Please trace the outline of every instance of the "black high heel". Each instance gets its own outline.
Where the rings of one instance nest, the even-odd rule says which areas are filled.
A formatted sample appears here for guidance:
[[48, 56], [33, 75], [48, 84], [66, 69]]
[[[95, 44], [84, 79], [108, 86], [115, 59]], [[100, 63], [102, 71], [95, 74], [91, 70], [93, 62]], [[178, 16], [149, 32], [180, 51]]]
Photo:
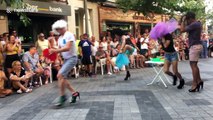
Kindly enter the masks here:
[[183, 79], [179, 81], [181, 82], [180, 83], [177, 88], [180, 89], [182, 89], [184, 87], [185, 83], [184, 79]]
[[204, 85], [204, 82], [203, 81], [199, 83], [201, 89], [203, 89]]
[[63, 106], [67, 99], [66, 95], [64, 95], [60, 97], [58, 103], [57, 103], [54, 105], [58, 107]]
[[74, 92], [76, 93], [73, 93], [71, 102], [69, 103], [76, 103], [77, 96], [80, 100], [80, 93], [78, 92]]
[[173, 85], [174, 87], [177, 83], [177, 76], [175, 74], [173, 77]]
[[127, 71], [126, 77], [124, 78], [125, 82], [127, 79], [128, 81], [131, 76], [129, 71]]
[[198, 84], [195, 89], [189, 89], [189, 92], [199, 92], [200, 88], [200, 85]]

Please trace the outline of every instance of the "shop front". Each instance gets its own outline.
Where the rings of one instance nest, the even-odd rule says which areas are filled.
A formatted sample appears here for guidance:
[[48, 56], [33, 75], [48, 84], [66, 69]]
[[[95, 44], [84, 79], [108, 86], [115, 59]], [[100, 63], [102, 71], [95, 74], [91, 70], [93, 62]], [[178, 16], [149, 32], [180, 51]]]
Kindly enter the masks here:
[[122, 36], [120, 35], [127, 34], [128, 32], [132, 33], [135, 32], [133, 30], [134, 24], [133, 23], [123, 22], [108, 21], [105, 21], [106, 23], [105, 22], [106, 26], [106, 31], [111, 33], [113, 37], [115, 34]]
[[[26, 7], [20, 9], [6, 8], [4, 5], [0, 6], [0, 15], [4, 16], [7, 24], [0, 26], [0, 27], [5, 28], [6, 31], [1, 31], [3, 34], [3, 32], [7, 32], [11, 33], [14, 30], [16, 30], [20, 39], [22, 40], [24, 46], [26, 47], [33, 43], [37, 40], [37, 36], [40, 32], [44, 33], [47, 38], [49, 34], [49, 31], [51, 31], [51, 26], [56, 20], [61, 19], [66, 19], [68, 15], [69, 17], [71, 14], [71, 7], [65, 4], [56, 3], [48, 2], [33, 1], [29, 0], [24, 0]], [[31, 21], [29, 25], [25, 26], [20, 20], [20, 19], [17, 15], [18, 12], [24, 12]]]
[[156, 24], [158, 22], [163, 20], [162, 16], [160, 15], [155, 14], [153, 18], [152, 19], [148, 17], [141, 15], [143, 14], [138, 15], [135, 11], [129, 11], [125, 13], [121, 10], [116, 8], [106, 7], [100, 6], [99, 9], [99, 27], [101, 32], [102, 30], [102, 33], [111, 32], [112, 35], [117, 34], [119, 35], [128, 33], [129, 32], [135, 35], [139, 33], [142, 34], [144, 33], [146, 29], [151, 29], [152, 25]]

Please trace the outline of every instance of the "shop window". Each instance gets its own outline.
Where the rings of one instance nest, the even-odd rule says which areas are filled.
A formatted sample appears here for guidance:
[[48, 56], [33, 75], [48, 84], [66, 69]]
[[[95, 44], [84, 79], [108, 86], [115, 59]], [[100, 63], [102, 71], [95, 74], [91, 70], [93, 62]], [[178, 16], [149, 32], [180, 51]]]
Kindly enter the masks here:
[[133, 27], [133, 23], [128, 23], [120, 22], [106, 21], [106, 24], [107, 30], [109, 33], [110, 31], [113, 37], [115, 34], [120, 35], [120, 36], [128, 33], [129, 32], [133, 34], [134, 28]]

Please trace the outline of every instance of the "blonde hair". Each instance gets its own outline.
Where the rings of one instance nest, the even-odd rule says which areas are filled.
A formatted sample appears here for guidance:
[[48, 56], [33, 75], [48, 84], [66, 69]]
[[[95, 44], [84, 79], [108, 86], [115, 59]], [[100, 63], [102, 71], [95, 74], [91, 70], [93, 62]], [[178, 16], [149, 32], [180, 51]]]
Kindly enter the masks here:
[[19, 61], [15, 61], [12, 63], [12, 67], [13, 69], [16, 64], [16, 63], [20, 62], [18, 63], [22, 63]]

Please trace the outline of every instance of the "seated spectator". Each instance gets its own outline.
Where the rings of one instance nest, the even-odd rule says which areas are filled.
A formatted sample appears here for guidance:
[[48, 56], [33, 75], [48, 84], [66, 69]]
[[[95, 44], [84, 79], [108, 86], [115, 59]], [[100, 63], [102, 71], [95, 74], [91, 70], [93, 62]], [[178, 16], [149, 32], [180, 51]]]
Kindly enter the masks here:
[[184, 50], [185, 56], [185, 60], [188, 60], [189, 58], [189, 49], [186, 43], [184, 43]]
[[101, 43], [98, 50], [96, 53], [96, 61], [99, 62], [101, 58], [102, 59], [106, 59], [107, 71], [108, 73], [106, 74], [110, 75], [112, 74], [110, 71], [110, 57], [108, 57], [108, 53], [107, 52], [103, 50], [103, 46]]
[[119, 68], [115, 66], [117, 65], [115, 65], [117, 56], [119, 53], [121, 46], [120, 44], [116, 44], [118, 45], [114, 48], [111, 48], [111, 46], [107, 49], [109, 49], [108, 52], [109, 50], [109, 55], [111, 59], [110, 58], [110, 63], [113, 67], [114, 69], [114, 73], [117, 73], [119, 70]]
[[116, 37], [113, 39], [114, 40], [110, 42], [110, 46], [115, 49], [116, 47], [119, 43]]
[[0, 66], [0, 98], [4, 97], [8, 95], [12, 94], [12, 90], [8, 89], [5, 89], [4, 86], [4, 81], [7, 80], [8, 80], [5, 74], [2, 70], [3, 69], [3, 65], [1, 63]]
[[44, 71], [39, 61], [39, 55], [37, 53], [36, 47], [33, 45], [31, 45], [29, 49], [29, 51], [25, 52], [25, 54], [23, 56], [24, 67], [26, 71], [30, 72], [34, 72], [36, 75], [36, 79], [34, 84], [37, 85], [38, 85], [38, 82], [37, 82], [39, 78], [44, 72]]
[[141, 43], [140, 54], [146, 57], [148, 57], [148, 45], [145, 41], [145, 39], [141, 39]]
[[3, 55], [5, 59], [6, 53], [5, 54], [6, 47], [6, 43], [8, 43], [9, 35], [8, 33], [3, 33], [3, 36], [1, 40], [0, 41], [3, 48]]
[[44, 75], [43, 73], [45, 81], [45, 85], [47, 85], [49, 83], [50, 73], [50, 69], [51, 69], [49, 65], [50, 65], [51, 61], [49, 59], [42, 56], [40, 58], [40, 63], [44, 70]]
[[26, 71], [22, 69], [21, 63], [19, 61], [15, 61], [12, 63], [13, 71], [11, 72], [10, 79], [12, 82], [12, 86], [15, 91], [20, 94], [24, 92], [27, 93], [32, 92], [32, 89], [30, 89], [27, 87], [29, 82], [29, 79], [35, 74], [31, 72], [26, 72]]
[[154, 58], [160, 55], [159, 52], [159, 46], [158, 42], [154, 40], [150, 40], [149, 43], [150, 57], [153, 58]]
[[38, 39], [36, 43], [35, 44], [38, 51], [38, 53], [40, 56], [43, 55], [43, 50], [47, 49], [49, 46], [49, 41], [45, 39], [45, 37], [43, 33], [41, 33], [38, 35]]
[[61, 66], [63, 63], [63, 62], [62, 58], [60, 54], [59, 55], [58, 53], [57, 58], [53, 64], [53, 68], [57, 70], [58, 72], [60, 70]]
[[179, 43], [179, 52], [180, 60], [185, 60], [185, 55], [184, 48], [185, 50], [184, 44], [183, 40], [182, 42], [181, 40]]
[[7, 32], [3, 33], [3, 37], [1, 41], [1, 42], [3, 46], [6, 45], [7, 41], [8, 43], [9, 33], [5, 33]]
[[57, 56], [57, 58], [52, 65], [52, 74], [53, 80], [57, 80], [57, 74], [60, 69], [62, 64], [63, 64], [63, 61], [59, 53]]
[[107, 42], [106, 37], [103, 37], [100, 44], [102, 44], [103, 50], [106, 51], [107, 51], [108, 44], [108, 40]]
[[0, 41], [0, 65], [3, 65], [4, 59], [3, 55], [4, 49], [2, 43]]
[[143, 68], [145, 63], [144, 64], [145, 60], [145, 55], [143, 55], [141, 54], [142, 48], [141, 50], [142, 46], [142, 42], [144, 41], [144, 38], [139, 34], [138, 33], [137, 40], [136, 44], [139, 50], [137, 52], [138, 59], [135, 59], [139, 61], [135, 63], [139, 63], [135, 66], [138, 68]]

